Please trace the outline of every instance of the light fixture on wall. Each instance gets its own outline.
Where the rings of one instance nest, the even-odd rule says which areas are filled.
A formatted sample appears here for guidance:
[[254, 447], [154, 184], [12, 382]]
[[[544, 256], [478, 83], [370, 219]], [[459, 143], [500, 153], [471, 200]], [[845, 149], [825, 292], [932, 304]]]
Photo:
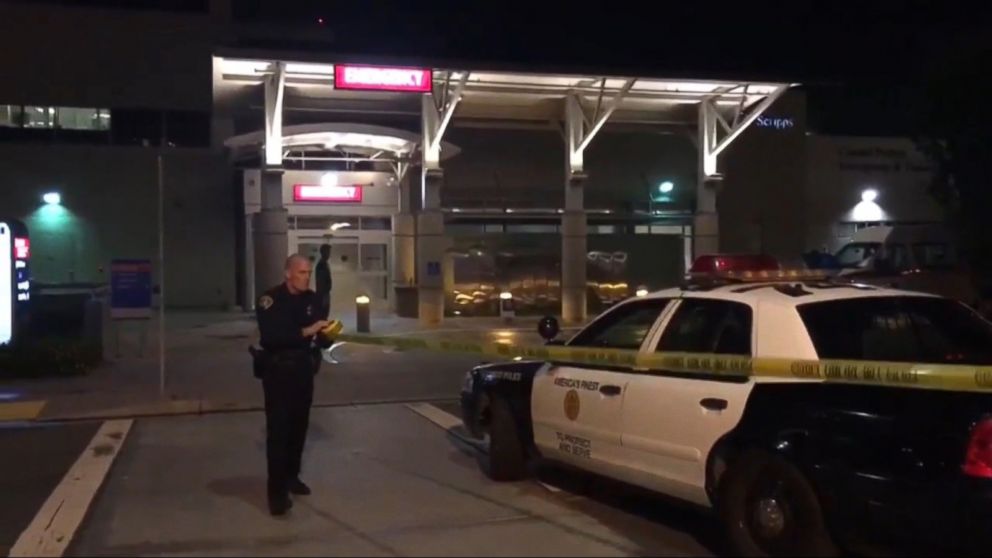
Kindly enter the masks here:
[[885, 220], [885, 212], [876, 201], [879, 194], [875, 188], [866, 188], [861, 193], [861, 202], [856, 205], [851, 214], [852, 220], [858, 222], [873, 222]]
[[42, 198], [45, 204], [50, 205], [61, 205], [61, 195], [57, 192], [49, 192], [44, 194]]
[[661, 183], [658, 188], [659, 192], [663, 194], [667, 194], [671, 193], [674, 189], [674, 182], [665, 180]]

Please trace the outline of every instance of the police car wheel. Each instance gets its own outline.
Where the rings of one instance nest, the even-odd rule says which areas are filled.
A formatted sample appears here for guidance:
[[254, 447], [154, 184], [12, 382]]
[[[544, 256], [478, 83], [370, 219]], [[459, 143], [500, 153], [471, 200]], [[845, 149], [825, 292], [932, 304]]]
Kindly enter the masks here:
[[495, 481], [515, 481], [524, 479], [527, 475], [526, 453], [521, 440], [519, 427], [508, 402], [504, 398], [495, 396], [491, 399], [490, 410], [488, 469], [487, 474]]
[[779, 457], [757, 451], [744, 454], [725, 474], [718, 503], [720, 513], [726, 527], [733, 553], [745, 556], [838, 556], [840, 551], [829, 534], [818, 497], [810, 483], [798, 469]]

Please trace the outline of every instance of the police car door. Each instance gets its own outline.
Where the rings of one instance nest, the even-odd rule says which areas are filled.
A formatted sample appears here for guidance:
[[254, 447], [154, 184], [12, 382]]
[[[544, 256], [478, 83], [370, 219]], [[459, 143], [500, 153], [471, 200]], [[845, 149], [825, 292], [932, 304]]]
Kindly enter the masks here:
[[[569, 365], [551, 362], [545, 365], [535, 377], [532, 395], [532, 414], [535, 442], [545, 457], [568, 462], [583, 468], [607, 472], [621, 460], [620, 435], [621, 413], [626, 386], [631, 370], [619, 368], [612, 369], [598, 365]], [[656, 326], [668, 300], [654, 299], [634, 301], [617, 306], [603, 315], [573, 338], [567, 346], [639, 350]]]
[[[706, 470], [709, 451], [722, 436], [734, 428], [740, 419], [753, 384], [751, 378], [712, 374], [688, 374], [665, 370], [643, 370], [632, 376], [627, 388], [622, 423], [622, 443], [627, 461], [625, 480], [703, 505], [710, 505], [706, 489]], [[653, 349], [662, 352], [684, 352], [751, 356], [753, 349], [753, 311], [750, 305], [734, 301], [698, 298], [682, 298], [649, 342]]]

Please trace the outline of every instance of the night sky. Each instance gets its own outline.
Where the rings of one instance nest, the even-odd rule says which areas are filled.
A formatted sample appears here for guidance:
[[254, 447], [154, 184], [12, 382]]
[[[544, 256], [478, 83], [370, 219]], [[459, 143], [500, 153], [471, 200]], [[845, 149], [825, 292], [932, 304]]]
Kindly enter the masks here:
[[[413, 64], [479, 67], [679, 78], [741, 79], [801, 82], [807, 91], [811, 129], [826, 133], [913, 135], [931, 94], [930, 83], [947, 77], [978, 92], [972, 99], [992, 98], [992, 2], [932, 1], [823, 1], [817, 2], [752, 0], [731, 2], [677, 1], [595, 3], [505, 0], [496, 2], [437, 0], [386, 1], [380, 0], [231, 0], [234, 19], [242, 24], [286, 30], [273, 39], [238, 42], [238, 46], [323, 51], [352, 56], [381, 56]], [[210, 0], [14, 0], [138, 9], [207, 12]], [[305, 38], [297, 31], [302, 27], [310, 31]]]
[[542, 70], [581, 71], [672, 77], [765, 79], [802, 82], [809, 93], [810, 127], [826, 133], [883, 134], [912, 134], [930, 82], [946, 73], [973, 74], [968, 86], [988, 89], [992, 57], [992, 3], [967, 5], [962, 2], [797, 2], [657, 2], [646, 4], [605, 3], [595, 10], [583, 7], [577, 2], [397, 2], [274, 0], [237, 0], [234, 13], [240, 20], [269, 23], [307, 23], [324, 28], [337, 51], [421, 59], [480, 62], [495, 67], [532, 67]]

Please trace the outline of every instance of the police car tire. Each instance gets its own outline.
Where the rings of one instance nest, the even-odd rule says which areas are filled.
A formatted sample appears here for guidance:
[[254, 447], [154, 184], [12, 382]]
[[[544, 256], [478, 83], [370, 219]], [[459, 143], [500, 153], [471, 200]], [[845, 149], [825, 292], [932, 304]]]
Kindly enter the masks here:
[[[733, 554], [744, 556], [774, 556], [778, 555], [825, 556], [837, 556], [842, 553], [830, 536], [819, 499], [810, 483], [800, 470], [782, 458], [764, 452], [750, 451], [741, 456], [731, 467], [724, 476], [718, 501], [718, 510], [726, 527]], [[773, 486], [779, 503], [785, 511], [785, 532], [792, 535], [789, 539], [763, 547], [760, 536], [750, 527], [756, 519], [758, 493], [769, 489]]]
[[527, 475], [526, 453], [521, 439], [519, 426], [507, 400], [503, 397], [493, 396], [490, 405], [490, 441], [488, 465], [488, 474], [493, 481], [515, 481], [524, 479]]

